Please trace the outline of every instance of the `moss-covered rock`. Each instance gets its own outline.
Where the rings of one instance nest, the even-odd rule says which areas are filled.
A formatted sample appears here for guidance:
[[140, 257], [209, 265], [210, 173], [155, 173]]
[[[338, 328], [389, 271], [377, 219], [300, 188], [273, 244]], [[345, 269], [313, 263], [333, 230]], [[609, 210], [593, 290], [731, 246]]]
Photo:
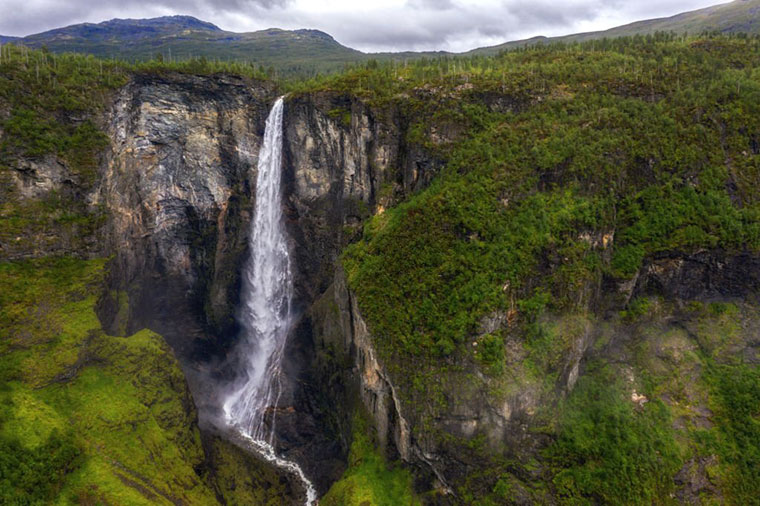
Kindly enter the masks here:
[[[105, 259], [85, 261], [68, 258], [46, 258], [35, 260], [0, 264], [0, 359], [3, 374], [0, 392], [0, 442], [4, 449], [0, 470], [0, 482], [3, 498], [16, 497], [20, 501], [40, 499], [61, 504], [101, 503], [118, 504], [213, 504], [220, 503], [280, 504], [289, 494], [275, 473], [226, 443], [213, 438], [211, 457], [204, 452], [194, 406], [180, 367], [162, 337], [146, 329], [128, 337], [106, 336], [94, 311], [98, 291], [103, 285]], [[42, 490], [37, 484], [48, 483]]]

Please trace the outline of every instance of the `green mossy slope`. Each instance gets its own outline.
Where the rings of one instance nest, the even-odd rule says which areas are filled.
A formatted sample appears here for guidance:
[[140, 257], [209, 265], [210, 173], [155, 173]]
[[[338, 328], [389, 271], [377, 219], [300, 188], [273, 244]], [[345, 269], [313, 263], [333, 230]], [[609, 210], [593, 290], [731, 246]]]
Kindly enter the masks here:
[[[187, 502], [214, 502], [214, 496], [193, 469], [203, 461], [198, 430], [193, 428], [194, 414], [189, 399], [182, 374], [170, 351], [157, 335], [145, 330], [126, 339], [104, 335], [94, 311], [96, 294], [102, 283], [104, 260], [84, 261], [62, 258], [3, 264], [0, 269], [2, 291], [3, 395], [2, 438], [29, 453], [63, 436], [65, 443], [76, 450], [77, 458], [51, 473], [58, 478], [46, 499], [62, 503], [77, 503], [86, 499], [124, 504], [170, 503], [177, 499]], [[27, 485], [36, 479], [33, 466], [24, 478], [7, 483], [19, 497], [36, 492]]]
[[417, 506], [422, 503], [414, 494], [411, 474], [398, 465], [389, 463], [377, 450], [376, 443], [370, 435], [372, 432], [366, 419], [360, 415], [355, 415], [353, 422], [353, 438], [349, 455], [349, 467], [339, 481], [334, 483], [326, 495], [319, 501], [322, 506]]
[[[171, 351], [160, 336], [146, 330], [126, 338], [104, 335], [94, 309], [103, 281], [104, 260], [82, 260], [58, 258], [0, 264], [0, 371], [0, 443], [4, 449], [0, 463], [0, 497], [23, 504], [40, 502], [62, 504], [217, 504], [217, 494], [227, 495], [212, 476], [225, 473], [230, 466], [249, 466], [238, 478], [249, 482], [239, 486], [236, 495], [263, 504], [268, 500], [283, 501], [286, 493], [276, 476], [266, 473], [220, 441], [214, 441], [216, 461], [214, 467], [207, 466], [194, 409], [184, 377]], [[267, 490], [256, 491], [268, 480]], [[255, 473], [265, 476], [260, 482]]]

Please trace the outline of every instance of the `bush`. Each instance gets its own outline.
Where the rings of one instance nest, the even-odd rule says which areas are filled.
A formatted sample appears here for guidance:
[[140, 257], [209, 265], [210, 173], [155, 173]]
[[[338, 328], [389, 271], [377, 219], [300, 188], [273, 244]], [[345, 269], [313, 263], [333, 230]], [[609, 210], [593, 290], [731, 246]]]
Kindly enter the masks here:
[[547, 455], [555, 467], [553, 482], [557, 493], [564, 503], [588, 502], [606, 504], [651, 504], [660, 498], [665, 497], [674, 489], [673, 477], [681, 466], [680, 454], [671, 429], [671, 418], [667, 407], [661, 401], [651, 401], [640, 407], [630, 400], [630, 394], [609, 370], [604, 369], [581, 377], [575, 389], [561, 410], [558, 439], [548, 450]]
[[16, 439], [0, 438], [0, 494], [5, 504], [35, 504], [48, 503], [55, 498], [68, 474], [76, 470], [81, 462], [80, 451], [70, 434], [61, 434], [57, 431], [53, 431], [42, 445], [33, 449], [24, 448]]
[[755, 504], [760, 496], [760, 410], [760, 368], [755, 365], [740, 365], [736, 366], [711, 364], [705, 377], [711, 392], [711, 407], [715, 414], [715, 427], [710, 431], [711, 437], [706, 438], [706, 452], [717, 454], [720, 458], [720, 477], [733, 504]]

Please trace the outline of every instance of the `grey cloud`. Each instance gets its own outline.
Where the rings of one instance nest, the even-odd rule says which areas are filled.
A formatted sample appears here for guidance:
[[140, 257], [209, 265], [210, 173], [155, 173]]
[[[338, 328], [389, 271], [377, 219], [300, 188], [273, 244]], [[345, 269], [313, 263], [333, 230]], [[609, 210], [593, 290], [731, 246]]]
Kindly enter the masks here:
[[[394, 24], [376, 20], [365, 20], [359, 25], [345, 20], [334, 24], [334, 35], [344, 42], [355, 47], [379, 50], [392, 50], [413, 49], [417, 50], [446, 49], [458, 51], [540, 35], [562, 35], [589, 29], [603, 29], [637, 20], [670, 15], [703, 7], [720, 0], [639, 0], [635, 2], [619, 0], [502, 0], [487, 8], [462, 2], [446, 2], [447, 8], [441, 7], [441, 3], [433, 0], [410, 0], [406, 3], [420, 12], [413, 16], [396, 13]], [[594, 25], [596, 20], [616, 20], [612, 25]]]
[[450, 0], [408, 0], [406, 5], [414, 9], [446, 10], [454, 7], [454, 3]]
[[351, 22], [349, 12], [328, 21], [335, 29], [335, 34], [341, 41], [361, 47], [371, 47], [383, 50], [420, 49], [463, 49], [456, 43], [460, 40], [479, 40], [484, 39], [501, 42], [521, 37], [528, 33], [554, 27], [570, 26], [579, 20], [592, 19], [596, 6], [583, 6], [570, 9], [566, 12], [547, 2], [505, 2], [490, 9], [457, 3], [445, 9], [436, 4], [433, 8], [423, 9], [424, 0], [416, 0], [418, 9], [424, 11], [418, 16], [405, 16], [400, 12], [390, 15], [396, 21], [390, 24], [384, 19], [364, 19], [361, 23]]
[[75, 0], [64, 2], [45, 0], [4, 0], [3, 16], [0, 20], [0, 34], [22, 36], [83, 22], [98, 22], [114, 18], [142, 18], [173, 14], [188, 14], [210, 22], [213, 15], [224, 13], [257, 14], [278, 9], [286, 9], [293, 0], [100, 0], [96, 3], [86, 0]]
[[593, 18], [594, 14], [599, 12], [599, 6], [594, 2], [588, 2], [583, 4], [567, 6], [562, 8], [557, 7], [556, 2], [546, 1], [519, 1], [507, 7], [507, 10], [519, 21], [530, 25], [541, 24], [552, 26], [568, 25], [580, 19], [588, 19]]
[[405, 4], [338, 12], [329, 9], [329, 3], [322, 1], [317, 5], [325, 9], [303, 9], [304, 0], [100, 0], [93, 6], [92, 0], [2, 0], [5, 8], [0, 23], [0, 35], [24, 35], [79, 22], [97, 22], [116, 17], [130, 17], [141, 18], [172, 14], [188, 14], [216, 24], [224, 29], [250, 31], [272, 27], [291, 28], [315, 28], [328, 32], [343, 44], [366, 51], [425, 50], [441, 49], [458, 51], [538, 35], [557, 35], [576, 32], [585, 29], [602, 29], [610, 27], [609, 23], [621, 24], [639, 19], [663, 16], [702, 7], [721, 0], [638, 0], [634, 2], [622, 0], [493, 0], [489, 6], [474, 5], [466, 0], [406, 0]]
[[[255, 9], [262, 8], [268, 10], [276, 8], [283, 8], [293, 3], [292, 0], [210, 0], [202, 1], [195, 2], [198, 7], [202, 7], [205, 5], [209, 5], [221, 11], [232, 12], [246, 12], [247, 9]], [[186, 2], [177, 2], [181, 4], [186, 4]]]

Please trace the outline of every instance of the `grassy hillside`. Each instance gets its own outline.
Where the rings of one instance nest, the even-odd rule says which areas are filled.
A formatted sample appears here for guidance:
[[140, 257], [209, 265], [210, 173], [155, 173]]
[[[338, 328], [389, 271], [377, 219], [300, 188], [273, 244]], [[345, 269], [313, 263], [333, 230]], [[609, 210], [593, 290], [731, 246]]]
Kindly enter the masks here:
[[734, 0], [733, 2], [725, 3], [702, 9], [683, 13], [670, 17], [640, 21], [603, 31], [583, 33], [557, 37], [538, 37], [525, 40], [509, 42], [495, 46], [475, 49], [467, 54], [494, 55], [501, 51], [539, 43], [543, 44], [556, 42], [569, 43], [638, 35], [649, 35], [661, 32], [682, 34], [686, 33], [697, 34], [711, 32], [727, 34], [737, 33], [756, 34], [760, 33], [760, 0]]

